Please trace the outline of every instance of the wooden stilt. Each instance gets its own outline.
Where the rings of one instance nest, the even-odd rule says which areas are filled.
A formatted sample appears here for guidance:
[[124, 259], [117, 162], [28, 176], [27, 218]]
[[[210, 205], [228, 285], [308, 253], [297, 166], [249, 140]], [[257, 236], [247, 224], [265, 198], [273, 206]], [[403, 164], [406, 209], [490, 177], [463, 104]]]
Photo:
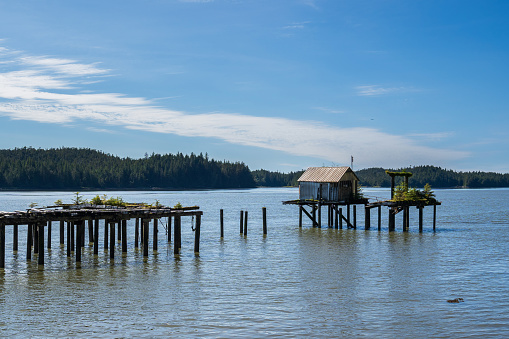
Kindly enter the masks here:
[[40, 253], [39, 252], [39, 233], [38, 224], [33, 224], [33, 248], [34, 254]]
[[0, 269], [4, 269], [5, 267], [5, 244], [6, 240], [5, 233], [5, 226], [4, 224], [0, 224]]
[[67, 257], [70, 257], [71, 255], [71, 222], [69, 221], [66, 222], [67, 230], [67, 245], [66, 243], [67, 251]]
[[118, 231], [117, 240], [119, 243], [122, 239], [121, 238], [121, 221], [118, 221], [117, 225]]
[[117, 223], [115, 222], [110, 222], [110, 249], [109, 247], [110, 255], [110, 259], [114, 259], [115, 245], [115, 227]]
[[195, 237], [194, 250], [195, 254], [199, 253], [200, 238], [201, 226], [201, 215], [196, 215]]
[[404, 207], [403, 208], [403, 231], [407, 231], [408, 229], [407, 221], [408, 219], [407, 220], [408, 211], [406, 206]]
[[338, 206], [336, 205], [334, 205], [334, 223], [335, 229], [338, 229], [339, 227], [339, 220], [338, 216], [339, 216], [338, 210]]
[[378, 206], [378, 231], [381, 231], [381, 206]]
[[137, 248], [138, 248], [139, 236], [139, 232], [140, 220], [141, 219], [137, 218], [135, 220], [135, 234], [134, 247]]
[[244, 222], [244, 236], [247, 236], [248, 220], [248, 211], [245, 211]]
[[317, 208], [315, 204], [313, 204], [312, 207], [312, 217], [313, 227], [317, 227], [318, 225], [316, 219], [316, 210]]
[[94, 242], [94, 232], [93, 219], [89, 219], [88, 222], [88, 226], [89, 244], [95, 243]]
[[51, 249], [51, 245], [52, 229], [52, 221], [48, 221], [47, 224], [47, 248], [50, 249]]
[[321, 228], [322, 220], [321, 215], [322, 207], [321, 202], [318, 202], [318, 227]]
[[342, 229], [343, 227], [343, 217], [342, 208], [339, 208], [338, 218], [339, 220], [339, 229]]
[[223, 216], [224, 214], [223, 209], [220, 209], [220, 238], [224, 238], [224, 225]]
[[144, 257], [148, 257], [149, 237], [149, 229], [150, 219], [142, 219], [143, 241], [142, 240], [143, 246], [143, 253]]
[[66, 221], [62, 220], [60, 222], [59, 237], [60, 235], [60, 245], [64, 245], [64, 241], [65, 237], [64, 232], [65, 222]]
[[15, 224], [13, 226], [13, 252], [17, 252], [18, 250], [18, 226], [19, 225]]
[[419, 232], [423, 232], [423, 207], [421, 206], [418, 207], [419, 211]]
[[76, 223], [75, 222], [71, 222], [71, 252], [74, 252], [75, 250], [75, 227]]
[[299, 205], [299, 225], [300, 229], [302, 227], [303, 215], [303, 206], [301, 205]]
[[436, 205], [433, 205], [433, 231], [436, 231]]
[[45, 224], [40, 223], [40, 224], [37, 225], [38, 231], [38, 251], [39, 249], [38, 258], [38, 265], [44, 265], [44, 230]]
[[158, 219], [156, 218], [154, 218], [153, 223], [153, 251], [157, 251], [158, 249]]
[[123, 253], [127, 253], [127, 220], [122, 220], [121, 222], [122, 226], [121, 228], [122, 234], [121, 239], [122, 237], [122, 251]]
[[243, 234], [244, 228], [244, 224], [243, 220], [244, 216], [244, 213], [241, 209], [240, 214], [240, 234]]
[[365, 207], [365, 230], [369, 230], [370, 228], [370, 224], [371, 220], [370, 215], [370, 209], [367, 207]]
[[31, 256], [33, 237], [33, 228], [32, 224], [28, 224], [27, 231], [27, 246], [26, 259], [27, 261], [31, 260]]
[[395, 214], [393, 208], [390, 208], [389, 211], [389, 231], [394, 231], [395, 229]]
[[174, 254], [177, 255], [180, 253], [181, 243], [181, 216], [177, 214], [174, 218]]
[[351, 218], [349, 217], [351, 217], [350, 210], [350, 206], [348, 203], [347, 208], [347, 228], [350, 228], [351, 221], [350, 223]]
[[262, 210], [262, 214], [263, 230], [263, 235], [267, 235], [267, 220], [266, 207], [263, 207]]
[[94, 222], [94, 251], [94, 255], [98, 255], [99, 241], [99, 219], [95, 219]]

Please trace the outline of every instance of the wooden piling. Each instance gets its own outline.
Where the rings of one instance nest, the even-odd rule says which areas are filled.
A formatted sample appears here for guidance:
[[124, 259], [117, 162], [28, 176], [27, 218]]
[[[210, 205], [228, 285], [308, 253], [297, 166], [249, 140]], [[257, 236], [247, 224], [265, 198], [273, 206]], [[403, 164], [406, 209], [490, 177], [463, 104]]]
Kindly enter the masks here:
[[110, 253], [110, 259], [114, 259], [115, 243], [115, 230], [116, 222], [111, 221], [110, 224], [110, 249], [109, 247]]
[[66, 222], [67, 230], [67, 257], [70, 257], [71, 255], [71, 222], [69, 221]]
[[378, 206], [378, 231], [381, 231], [381, 206]]
[[220, 238], [224, 238], [224, 222], [223, 218], [224, 214], [223, 209], [220, 209]]
[[370, 214], [370, 209], [367, 207], [365, 207], [365, 230], [369, 230], [370, 228], [370, 221], [371, 223]]
[[40, 253], [39, 252], [39, 235], [38, 224], [33, 224], [33, 250], [34, 254]]
[[17, 252], [18, 250], [18, 224], [14, 224], [13, 227], [13, 252]]
[[142, 219], [142, 227], [143, 241], [142, 239], [143, 247], [143, 255], [144, 257], [148, 257], [149, 237], [149, 227], [150, 219]]
[[41, 223], [37, 225], [38, 231], [38, 251], [39, 249], [38, 258], [38, 265], [44, 265], [44, 224]]
[[195, 254], [199, 253], [200, 238], [201, 226], [201, 215], [197, 215], [196, 217], [195, 236], [194, 250]]
[[181, 241], [181, 216], [179, 215], [175, 215], [174, 220], [174, 254], [177, 255], [180, 253]]
[[423, 232], [423, 207], [421, 206], [418, 207], [419, 211], [419, 232]]
[[335, 229], [338, 229], [339, 227], [339, 219], [338, 206], [336, 205], [334, 205], [334, 225]]
[[434, 205], [433, 208], [433, 231], [436, 231], [436, 205]]
[[0, 269], [4, 269], [5, 267], [5, 243], [6, 239], [5, 234], [5, 226], [4, 224], [0, 224]]
[[71, 232], [70, 230], [71, 236], [71, 252], [74, 252], [75, 250], [75, 222], [71, 222]]
[[316, 209], [317, 209], [315, 204], [313, 204], [312, 207], [312, 217], [313, 227], [317, 227], [316, 214]]
[[342, 229], [343, 227], [343, 217], [342, 208], [339, 208], [338, 218], [339, 220], [339, 229]]
[[159, 219], [155, 218], [153, 220], [153, 251], [157, 251], [158, 249], [158, 220]]
[[353, 228], [356, 229], [357, 224], [357, 220], [356, 205], [353, 205]]
[[32, 238], [33, 237], [32, 230], [33, 229], [32, 224], [28, 224], [27, 229], [27, 237], [26, 260], [29, 261], [31, 260], [32, 242], [33, 241]]
[[243, 234], [243, 225], [244, 227], [243, 223], [244, 224], [243, 220], [244, 216], [244, 213], [241, 209], [240, 214], [240, 234]]
[[322, 207], [321, 202], [318, 202], [318, 227], [321, 228], [322, 221], [321, 218], [321, 213]]
[[118, 231], [117, 240], [119, 243], [122, 239], [121, 238], [121, 221], [118, 221], [117, 225]]
[[123, 253], [127, 253], [127, 220], [122, 220], [121, 222], [122, 226], [121, 224], [122, 237], [121, 235], [122, 241], [122, 251]]
[[299, 205], [299, 227], [302, 228], [303, 214], [303, 206]]
[[389, 211], [389, 231], [395, 231], [395, 217], [394, 208], [390, 208]]
[[135, 221], [135, 234], [134, 247], [138, 249], [139, 235], [140, 219], [138, 218], [136, 218]]
[[267, 220], [266, 207], [263, 207], [262, 210], [262, 214], [263, 230], [263, 235], [267, 235]]
[[93, 219], [89, 219], [88, 222], [88, 228], [89, 240], [89, 244], [92, 244], [94, 241], [94, 232]]
[[50, 249], [51, 249], [51, 245], [52, 229], [52, 221], [47, 221], [47, 248]]
[[65, 237], [64, 232], [65, 222], [66, 221], [62, 220], [60, 221], [59, 230], [60, 241], [60, 245], [64, 245], [64, 241]]
[[99, 219], [95, 219], [94, 222], [94, 249], [93, 251], [94, 255], [98, 255], [99, 241]]
[[403, 221], [403, 231], [407, 231], [408, 229], [407, 220], [407, 216], [408, 210], [407, 212], [407, 207], [403, 207], [403, 217], [402, 215]]
[[244, 224], [244, 236], [247, 236], [248, 220], [248, 211], [245, 211]]

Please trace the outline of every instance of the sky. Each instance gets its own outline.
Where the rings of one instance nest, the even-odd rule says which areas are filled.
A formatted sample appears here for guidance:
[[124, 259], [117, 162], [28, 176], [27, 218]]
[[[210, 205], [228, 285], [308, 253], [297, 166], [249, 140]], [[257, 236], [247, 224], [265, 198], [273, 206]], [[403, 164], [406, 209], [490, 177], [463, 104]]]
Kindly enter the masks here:
[[352, 157], [354, 169], [374, 167], [395, 168], [423, 165], [432, 165], [459, 171], [491, 171], [509, 174], [509, 38], [509, 1], [429, 0], [110, 0], [0, 0], [0, 148], [30, 147], [39, 148], [78, 147], [91, 148], [122, 157], [140, 158], [153, 153], [203, 153], [214, 159], [246, 163], [252, 170], [259, 169], [287, 172], [314, 166], [350, 166]]

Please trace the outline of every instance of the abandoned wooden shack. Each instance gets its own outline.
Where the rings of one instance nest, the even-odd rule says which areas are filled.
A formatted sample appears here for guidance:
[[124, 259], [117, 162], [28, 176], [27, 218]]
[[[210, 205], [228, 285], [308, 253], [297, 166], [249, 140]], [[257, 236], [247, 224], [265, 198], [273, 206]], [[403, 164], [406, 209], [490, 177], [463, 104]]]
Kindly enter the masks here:
[[[409, 224], [409, 207], [414, 206], [419, 210], [419, 231], [423, 231], [423, 210], [425, 206], [433, 206], [433, 231], [436, 227], [436, 206], [442, 204], [429, 195], [401, 198], [401, 194], [408, 192], [408, 180], [413, 174], [409, 172], [397, 172], [385, 171], [391, 178], [391, 200], [370, 202], [360, 194], [360, 186], [358, 178], [350, 167], [311, 167], [303, 173], [299, 180], [299, 200], [284, 201], [283, 204], [299, 206], [299, 227], [302, 227], [302, 218], [303, 214], [309, 217], [314, 227], [321, 227], [321, 216], [322, 206], [328, 206], [328, 227], [342, 228], [342, 222], [346, 222], [348, 228], [357, 228], [356, 205], [364, 205], [364, 223], [365, 229], [370, 229], [371, 221], [370, 211], [374, 208], [378, 208], [378, 230], [381, 230], [381, 206], [389, 207], [389, 231], [395, 231], [395, 215], [403, 210], [403, 230], [408, 232]], [[399, 195], [395, 196], [395, 177], [404, 177], [404, 185]], [[344, 215], [341, 206], [346, 206], [346, 216]], [[311, 207], [311, 212], [306, 211], [305, 206]], [[412, 189], [412, 193], [419, 193], [418, 190]], [[352, 214], [350, 209], [352, 205]]]
[[[312, 221], [314, 226], [321, 227], [321, 210], [324, 205], [328, 207], [328, 224], [331, 228], [334, 223], [337, 227], [341, 227], [344, 220], [349, 228], [356, 228], [356, 204], [367, 204], [367, 199], [362, 198], [359, 194], [359, 180], [351, 168], [345, 166], [343, 167], [311, 167], [306, 170], [298, 180], [299, 184], [299, 199], [290, 201], [282, 202], [285, 204], [299, 205], [299, 225], [302, 225], [302, 214], [307, 215]], [[343, 216], [342, 209], [338, 206], [347, 206], [346, 216]], [[350, 206], [353, 205], [353, 220], [351, 219]], [[311, 207], [311, 212], [307, 211], [304, 206]]]

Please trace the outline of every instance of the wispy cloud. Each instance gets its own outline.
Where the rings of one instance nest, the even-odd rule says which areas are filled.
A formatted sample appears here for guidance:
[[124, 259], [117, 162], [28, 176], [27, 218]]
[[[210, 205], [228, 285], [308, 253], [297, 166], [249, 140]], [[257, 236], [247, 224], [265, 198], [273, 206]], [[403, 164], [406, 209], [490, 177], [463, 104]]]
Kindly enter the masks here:
[[379, 96], [384, 95], [401, 92], [406, 92], [411, 90], [410, 88], [400, 87], [384, 87], [377, 85], [361, 85], [363, 86], [359, 86], [355, 87], [356, 91], [359, 96]]
[[305, 22], [299, 22], [288, 24], [290, 25], [283, 26], [283, 29], [288, 30], [299, 29], [303, 29], [311, 22], [307, 21]]
[[[0, 114], [18, 120], [29, 120], [44, 123], [67, 124], [82, 121], [103, 124], [105, 133], [107, 126], [118, 126], [129, 129], [172, 134], [188, 137], [205, 137], [222, 140], [234, 144], [250, 146], [280, 151], [299, 156], [309, 156], [335, 162], [347, 159], [353, 153], [360, 163], [396, 166], [403, 163], [440, 163], [468, 156], [466, 152], [422, 146], [409, 136], [392, 135], [376, 129], [363, 127], [349, 128], [334, 127], [315, 121], [301, 121], [276, 117], [264, 117], [216, 112], [201, 114], [190, 114], [186, 112], [173, 110], [156, 105], [155, 101], [140, 97], [130, 97], [120, 93], [88, 93], [81, 79], [106, 75], [109, 70], [101, 69], [95, 64], [84, 64], [71, 60], [46, 57], [33, 57], [24, 55], [11, 59], [16, 68], [0, 74]], [[334, 111], [323, 107], [318, 109]]]
[[315, 110], [319, 110], [327, 113], [334, 114], [340, 114], [345, 113], [344, 111], [330, 108], [324, 107], [314, 107]]

